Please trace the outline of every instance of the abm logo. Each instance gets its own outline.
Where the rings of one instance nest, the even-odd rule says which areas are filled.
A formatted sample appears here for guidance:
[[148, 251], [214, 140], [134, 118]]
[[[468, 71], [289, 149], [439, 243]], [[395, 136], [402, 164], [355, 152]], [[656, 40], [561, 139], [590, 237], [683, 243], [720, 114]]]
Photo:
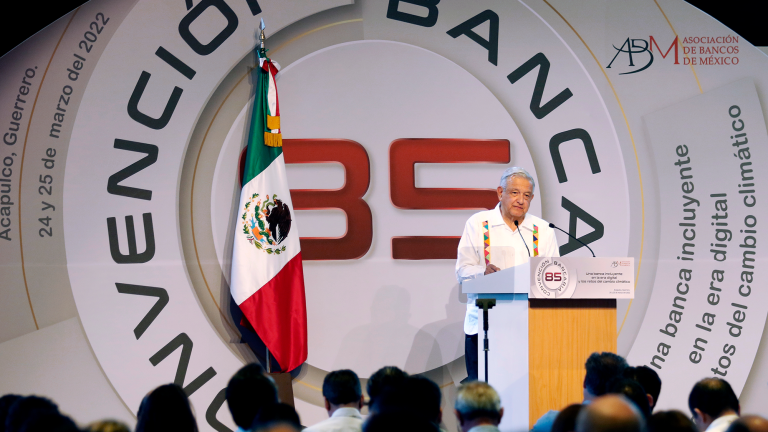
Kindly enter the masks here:
[[654, 58], [653, 49], [654, 45], [664, 60], [674, 48], [674, 64], [679, 64], [678, 50], [679, 40], [677, 35], [665, 53], [661, 49], [653, 36], [649, 36], [649, 40], [628, 38], [624, 42], [620, 47], [612, 46], [617, 51], [613, 58], [606, 68], [611, 68], [612, 64], [623, 54], [627, 54], [621, 58], [628, 60], [628, 67], [633, 69], [626, 72], [619, 73], [620, 75], [631, 74], [641, 72], [647, 69], [653, 64]]

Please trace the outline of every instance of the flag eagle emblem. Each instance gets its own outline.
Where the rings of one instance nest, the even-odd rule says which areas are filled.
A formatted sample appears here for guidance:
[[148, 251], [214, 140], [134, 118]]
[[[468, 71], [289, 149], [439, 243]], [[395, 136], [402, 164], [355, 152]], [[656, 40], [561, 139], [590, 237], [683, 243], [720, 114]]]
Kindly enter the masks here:
[[249, 200], [245, 203], [242, 215], [242, 231], [248, 241], [258, 249], [270, 254], [280, 254], [286, 251], [286, 246], [279, 247], [281, 243], [287, 238], [290, 231], [292, 219], [289, 205], [280, 199], [277, 194], [271, 195], [267, 194], [263, 200], [259, 193], [254, 193]]

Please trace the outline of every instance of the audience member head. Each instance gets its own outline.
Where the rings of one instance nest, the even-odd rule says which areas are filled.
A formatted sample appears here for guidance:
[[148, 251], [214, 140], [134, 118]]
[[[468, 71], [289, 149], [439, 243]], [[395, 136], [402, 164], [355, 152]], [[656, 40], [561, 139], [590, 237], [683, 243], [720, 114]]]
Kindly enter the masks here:
[[267, 429], [273, 426], [282, 425], [287, 425], [298, 430], [302, 429], [300, 418], [294, 407], [284, 403], [278, 403], [270, 405], [264, 406], [255, 417], [250, 429], [255, 430]]
[[369, 396], [369, 405], [373, 406], [377, 397], [382, 394], [384, 390], [392, 386], [400, 385], [408, 376], [408, 374], [395, 366], [386, 366], [375, 372], [369, 379], [367, 385], [367, 392]]
[[302, 428], [299, 428], [289, 423], [278, 422], [276, 423], [271, 423], [267, 425], [259, 426], [252, 430], [251, 432], [300, 432]]
[[608, 393], [615, 394], [621, 394], [634, 403], [646, 420], [647, 420], [651, 412], [648, 395], [643, 387], [635, 380], [619, 376], [610, 382], [608, 388]]
[[498, 393], [487, 383], [479, 381], [473, 381], [459, 387], [455, 404], [455, 412], [461, 428], [465, 432], [476, 426], [485, 425], [490, 425], [497, 426], [500, 422], [504, 412]]
[[628, 367], [626, 360], [622, 357], [616, 354], [607, 352], [599, 353], [594, 352], [590, 355], [587, 360], [585, 365], [586, 373], [584, 381], [584, 400], [588, 401], [602, 395], [606, 394], [608, 382], [617, 376], [622, 375], [624, 369]]
[[442, 393], [439, 387], [434, 381], [422, 376], [410, 376], [402, 384], [405, 394], [405, 400], [415, 406], [430, 420], [439, 425], [442, 420], [442, 409], [441, 405], [442, 399]]
[[90, 432], [131, 432], [129, 427], [125, 424], [119, 421], [115, 420], [105, 420], [101, 421], [95, 422], [88, 425], [87, 430]]
[[175, 384], [166, 384], [155, 389], [143, 398], [138, 411], [136, 432], [166, 432], [170, 430], [198, 432], [197, 424], [187, 396], [183, 389]]
[[576, 420], [584, 405], [580, 404], [573, 404], [560, 411], [554, 421], [550, 432], [574, 432], [576, 429]]
[[694, 423], [700, 431], [705, 431], [714, 420], [722, 416], [732, 414], [739, 414], [740, 408], [738, 399], [728, 382], [718, 378], [705, 378], [696, 383], [691, 391], [688, 401], [689, 408], [693, 416]]
[[5, 432], [16, 432], [20, 431], [25, 422], [30, 418], [50, 412], [58, 413], [58, 406], [46, 398], [35, 396], [19, 397], [9, 408], [5, 422]]
[[637, 367], [629, 367], [625, 369], [623, 376], [636, 381], [645, 389], [648, 399], [651, 411], [654, 409], [658, 401], [661, 389], [661, 380], [658, 374], [650, 368], [646, 366], [639, 366]]
[[438, 424], [442, 421], [441, 394], [440, 388], [432, 381], [427, 378], [419, 376], [410, 376], [398, 385], [387, 388], [383, 393], [376, 398], [375, 403], [371, 408], [372, 413], [399, 413], [403, 414], [412, 413], [417, 417], [421, 417]]
[[688, 416], [681, 412], [676, 410], [671, 410], [667, 411], [662, 411], [654, 414], [650, 417], [648, 425], [649, 432], [697, 432], [697, 428], [693, 423]]
[[5, 432], [5, 424], [6, 418], [11, 407], [14, 403], [22, 398], [22, 396], [13, 394], [8, 394], [0, 397], [0, 432]]
[[726, 432], [768, 432], [768, 420], [762, 417], [754, 415], [745, 415], [733, 422], [729, 427]]
[[351, 408], [362, 409], [364, 400], [360, 383], [358, 376], [352, 370], [338, 370], [330, 373], [326, 376], [323, 383], [322, 392], [325, 399], [325, 407], [330, 417], [338, 408]]
[[577, 418], [576, 427], [576, 432], [641, 432], [645, 431], [645, 422], [639, 410], [629, 401], [624, 396], [611, 394], [596, 398], [596, 399], [582, 409]]
[[21, 432], [80, 432], [80, 430], [74, 422], [68, 417], [63, 415], [57, 411], [44, 411], [42, 412], [37, 412], [26, 420], [18, 430]]
[[363, 425], [362, 432], [390, 432], [394, 431], [401, 432], [441, 432], [439, 425], [413, 412], [385, 412], [370, 415]]
[[272, 379], [266, 375], [264, 369], [258, 364], [252, 363], [243, 367], [230, 379], [226, 391], [226, 398], [230, 412], [237, 426], [243, 429], [249, 429], [261, 407], [278, 403], [278, 396], [277, 389]]

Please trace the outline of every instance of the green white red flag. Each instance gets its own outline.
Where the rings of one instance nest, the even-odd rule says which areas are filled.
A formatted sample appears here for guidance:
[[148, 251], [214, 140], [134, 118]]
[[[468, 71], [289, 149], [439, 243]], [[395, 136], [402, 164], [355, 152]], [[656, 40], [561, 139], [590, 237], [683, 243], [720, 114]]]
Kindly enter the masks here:
[[275, 80], [277, 66], [270, 59], [263, 57], [256, 71], [256, 89], [241, 192], [236, 223], [231, 276], [231, 294], [246, 318], [284, 371], [294, 370], [307, 359], [307, 323], [303, 271], [298, 232], [293, 216], [294, 212], [287, 180], [283, 154], [278, 95]]

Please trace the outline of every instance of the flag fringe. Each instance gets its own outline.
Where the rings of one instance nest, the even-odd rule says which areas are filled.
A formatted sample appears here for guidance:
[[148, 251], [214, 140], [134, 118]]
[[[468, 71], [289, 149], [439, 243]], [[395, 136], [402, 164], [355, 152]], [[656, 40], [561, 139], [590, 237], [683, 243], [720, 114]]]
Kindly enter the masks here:
[[266, 146], [273, 147], [282, 147], [282, 133], [278, 133], [264, 132], [264, 142]]

